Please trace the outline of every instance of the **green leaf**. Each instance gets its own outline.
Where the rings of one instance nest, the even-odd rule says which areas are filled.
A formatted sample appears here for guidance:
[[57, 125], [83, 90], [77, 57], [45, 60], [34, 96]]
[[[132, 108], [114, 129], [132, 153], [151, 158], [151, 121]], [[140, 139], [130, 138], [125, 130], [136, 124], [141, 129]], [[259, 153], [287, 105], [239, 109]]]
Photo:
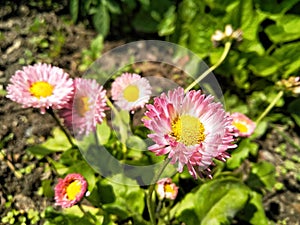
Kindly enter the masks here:
[[294, 42], [296, 43], [291, 43], [283, 45], [279, 48], [276, 49], [273, 55], [273, 57], [277, 59], [280, 63], [281, 61], [281, 69], [283, 76], [283, 77], [287, 78], [290, 74], [294, 73], [298, 73], [296, 72], [299, 71], [300, 57], [300, 43], [298, 42]]
[[273, 25], [269, 25], [265, 30], [265, 31], [269, 37], [271, 41], [272, 41], [275, 43], [281, 43], [295, 40], [299, 38], [300, 37], [300, 33], [287, 33], [287, 32], [283, 26]]
[[254, 11], [253, 9], [253, 5], [252, 0], [248, 0], [244, 1], [240, 1], [240, 5], [238, 9], [239, 10], [241, 11], [242, 15], [239, 26], [243, 32], [243, 42], [240, 44], [239, 49], [242, 49], [243, 52], [255, 52], [259, 55], [263, 55], [265, 51], [263, 46], [258, 37], [258, 34], [261, 28], [260, 25], [262, 21], [266, 18], [266, 15], [258, 11]]
[[78, 17], [79, 11], [79, 0], [70, 0], [69, 7], [72, 20], [75, 23], [76, 22]]
[[42, 185], [43, 195], [49, 198], [52, 198], [54, 195], [54, 193], [52, 185], [52, 180], [48, 180], [48, 179], [46, 180], [42, 180]]
[[280, 65], [276, 59], [272, 57], [268, 56], [258, 56], [256, 57], [252, 57], [254, 58], [250, 59], [249, 66], [248, 66], [253, 72], [255, 74], [259, 76], [264, 77], [272, 75], [277, 72], [278, 69]]
[[48, 157], [47, 159], [51, 164], [55, 170], [57, 174], [62, 176], [62, 175], [66, 174], [67, 170], [68, 172], [68, 167], [65, 165], [52, 159], [53, 158]]
[[[63, 212], [60, 212], [56, 211], [52, 208], [48, 207], [45, 211], [45, 218], [46, 222], [43, 224], [48, 225], [58, 225], [56, 224], [71, 225], [77, 224], [86, 225], [100, 225], [103, 218], [103, 216], [99, 216], [95, 214], [98, 212], [98, 209], [92, 208], [87, 206], [83, 206], [84, 210], [86, 211], [86, 215], [83, 214], [81, 210], [77, 207], [73, 207], [65, 209]], [[92, 219], [93, 216], [95, 220]], [[97, 222], [95, 222], [96, 219]]]
[[121, 8], [120, 7], [120, 6], [117, 1], [113, 0], [105, 0], [104, 3], [107, 7], [110, 12], [114, 14], [121, 14], [122, 12]]
[[129, 136], [126, 142], [128, 148], [135, 150], [143, 151], [147, 150], [147, 146], [144, 140], [140, 138], [141, 137], [134, 135], [130, 135], [132, 136]]
[[95, 187], [94, 188], [91, 192], [91, 193], [87, 198], [91, 204], [92, 203], [94, 206], [98, 207], [102, 207], [103, 204], [113, 203], [116, 199], [112, 186], [103, 182], [103, 180], [98, 180]]
[[179, 221], [183, 221], [185, 225], [186, 224], [189, 225], [189, 224], [193, 225], [194, 224], [200, 224], [199, 220], [194, 210], [190, 209], [185, 209], [185, 210], [181, 212], [181, 214], [177, 217]]
[[300, 126], [300, 116], [296, 114], [291, 114], [291, 115], [293, 118], [295, 122], [298, 126], [299, 128]]
[[255, 143], [250, 141], [250, 139], [243, 139], [239, 144], [237, 149], [234, 149], [232, 153], [231, 152], [231, 157], [227, 160], [226, 164], [229, 169], [234, 169], [238, 168], [249, 155], [252, 152], [256, 152], [258, 148], [258, 145]]
[[[144, 210], [145, 204], [144, 199], [145, 195], [143, 190], [138, 186], [137, 182], [133, 180], [122, 175], [116, 175], [114, 178], [114, 182], [110, 182], [108, 179], [102, 181], [102, 185], [112, 185], [115, 196], [115, 202], [103, 205], [104, 209], [119, 216], [120, 218], [125, 219], [131, 216], [137, 221], [137, 224], [145, 224], [141, 216]], [[119, 183], [114, 183], [117, 179]], [[124, 183], [129, 184], [124, 186]]]
[[300, 25], [300, 16], [289, 14], [291, 15], [284, 15], [281, 17], [277, 19], [276, 24], [271, 25], [266, 28], [265, 31], [272, 42], [276, 43], [281, 43], [295, 40], [299, 38], [300, 38], [300, 33], [299, 29], [295, 29], [295, 27], [299, 27]]
[[98, 139], [101, 145], [105, 145], [108, 142], [111, 135], [111, 129], [108, 125], [106, 121], [104, 121], [99, 125], [98, 123], [96, 126], [96, 130]]
[[257, 124], [254, 132], [250, 138], [252, 140], [256, 138], [258, 138], [264, 135], [268, 127], [268, 123], [266, 121], [262, 121], [258, 124]]
[[60, 129], [56, 127], [56, 128], [53, 129], [52, 134], [53, 137], [48, 138], [43, 144], [32, 146], [26, 149], [28, 151], [33, 154], [39, 158], [42, 158], [48, 155], [56, 152], [60, 152], [65, 151], [71, 148], [72, 147], [68, 140], [66, 136]]
[[195, 206], [195, 211], [199, 219], [203, 225], [217, 224], [229, 224], [236, 214], [243, 209], [246, 204], [248, 200], [250, 191], [248, 187], [239, 180], [235, 178], [223, 178], [219, 179], [215, 179], [204, 184], [200, 188], [195, 194], [194, 202]]
[[91, 60], [93, 60], [93, 61], [99, 58], [103, 49], [104, 45], [104, 39], [103, 35], [100, 34], [92, 40], [90, 48], [91, 49], [90, 52], [88, 51], [91, 55]]
[[176, 28], [176, 24], [175, 24], [177, 17], [176, 13], [175, 12], [176, 8], [175, 6], [171, 6], [165, 14], [163, 19], [158, 26], [158, 34], [161, 36], [167, 36], [173, 34]]
[[288, 106], [288, 112], [291, 113], [292, 116], [297, 125], [300, 127], [300, 109], [299, 111], [300, 105], [300, 99], [295, 99], [295, 100], [291, 102]]
[[268, 12], [268, 14], [283, 14], [291, 8], [297, 3], [300, 1], [298, 0], [280, 1], [280, 4], [279, 1], [267, 0], [255, 0], [256, 4], [259, 5], [260, 9], [260, 10]]
[[158, 23], [156, 20], [155, 21], [151, 15], [148, 14], [150, 13], [143, 10], [141, 11], [139, 11], [135, 16], [132, 22], [132, 26], [133, 25], [135, 30], [139, 32], [152, 33], [157, 32], [158, 28]]
[[268, 162], [264, 161], [258, 163], [252, 164], [251, 172], [246, 182], [248, 185], [254, 189], [258, 190], [262, 188], [267, 188], [265, 189], [271, 190], [275, 184], [276, 183], [275, 172], [275, 166], [272, 164]]
[[181, 221], [186, 223], [187, 224], [200, 224], [198, 217], [195, 212], [194, 209], [195, 204], [194, 206], [195, 193], [189, 193], [185, 195], [184, 198], [173, 207], [172, 208], [170, 212], [172, 218], [173, 213], [174, 215], [175, 213], [175, 217], [179, 219]]
[[256, 192], [252, 191], [250, 194], [250, 199], [247, 203], [243, 210], [238, 214], [238, 217], [242, 220], [248, 223], [255, 225], [259, 224], [260, 225], [267, 225], [270, 223], [269, 222], [266, 216], [262, 202], [262, 196]]
[[129, 126], [130, 119], [129, 112], [124, 110], [122, 110], [115, 113], [117, 113], [117, 114], [113, 116], [112, 121], [113, 127], [120, 137], [122, 143], [125, 144], [128, 137], [128, 133], [131, 133], [129, 129], [130, 129], [130, 124]]
[[107, 7], [103, 4], [101, 3], [98, 7], [96, 11], [92, 16], [93, 24], [97, 32], [105, 37], [108, 34], [110, 26], [110, 15], [109, 15]]

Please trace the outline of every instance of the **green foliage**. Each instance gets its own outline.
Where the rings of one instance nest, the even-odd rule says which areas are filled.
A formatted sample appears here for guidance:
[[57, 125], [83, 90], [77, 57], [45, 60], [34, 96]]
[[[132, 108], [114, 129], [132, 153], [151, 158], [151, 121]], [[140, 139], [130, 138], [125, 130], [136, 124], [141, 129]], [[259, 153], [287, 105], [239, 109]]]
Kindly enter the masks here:
[[27, 148], [27, 151], [39, 158], [42, 158], [52, 153], [58, 152], [65, 151], [71, 148], [71, 146], [67, 139], [67, 138], [63, 132], [58, 128], [57, 127], [53, 129], [53, 136], [43, 143], [39, 145], [35, 145]]
[[264, 212], [261, 197], [262, 196], [253, 191], [238, 179], [231, 177], [225, 178], [216, 178], [200, 186], [199, 189], [185, 195], [181, 202], [177, 203], [174, 207], [171, 212], [181, 222], [188, 224], [230, 224], [233, 218], [237, 219], [240, 221], [246, 221], [251, 223], [249, 224], [268, 224], [268, 221]]
[[82, 52], [81, 62], [78, 69], [80, 70], [78, 71], [86, 71], [87, 69], [94, 61], [100, 57], [104, 46], [104, 40], [103, 35], [97, 35], [92, 41], [89, 49], [84, 49]]
[[24, 225], [31, 224], [36, 224], [39, 220], [40, 222], [40, 216], [38, 211], [32, 209], [28, 209], [27, 212], [21, 212], [17, 210], [13, 209], [12, 210], [8, 212], [5, 216], [1, 218], [1, 222], [4, 224]]
[[231, 158], [228, 159], [226, 163], [227, 167], [230, 169], [234, 169], [238, 168], [242, 164], [245, 159], [249, 157], [249, 154], [255, 155], [257, 154], [258, 146], [259, 145], [254, 142], [251, 142], [250, 139], [245, 139], [240, 141], [238, 145], [238, 146], [231, 154]]
[[254, 189], [258, 190], [264, 188], [271, 190], [275, 184], [276, 181], [275, 176], [275, 169], [274, 165], [268, 162], [264, 161], [258, 163], [252, 164], [251, 172], [247, 181], [247, 184]]
[[[300, 19], [299, 15], [290, 12], [300, 0], [287, 1], [280, 3], [272, 1], [247, 0], [243, 1], [235, 0], [228, 1], [208, 0], [203, 1], [189, 0], [184, 0], [179, 3], [178, 7], [170, 7], [159, 26], [158, 34], [165, 37], [170, 41], [177, 43], [188, 48], [201, 57], [209, 64], [215, 64], [220, 57], [222, 50], [214, 47], [211, 41], [211, 37], [217, 29], [223, 31], [226, 24], [231, 24], [234, 29], [241, 28], [243, 39], [241, 43], [234, 45], [225, 61], [215, 72], [219, 80], [225, 81], [224, 85], [224, 89], [231, 90], [229, 95], [238, 94], [241, 101], [258, 101], [256, 106], [249, 104], [250, 110], [255, 109], [251, 114], [254, 116], [264, 110], [263, 104], [264, 101], [271, 101], [272, 95], [267, 96], [263, 102], [261, 96], [254, 96], [253, 94], [267, 93], [266, 88], [273, 92], [276, 81], [289, 76], [293, 75], [297, 76], [299, 72], [299, 61], [300, 57], [299, 44], [299, 30], [295, 29], [298, 25]], [[224, 80], [234, 80], [230, 84]], [[254, 99], [248, 98], [251, 93]], [[237, 107], [241, 107], [241, 104], [236, 104]]]
[[156, 33], [161, 19], [166, 11], [173, 5], [175, 1], [169, 0], [163, 1], [155, 0], [151, 1], [147, 0], [125, 0], [121, 1], [111, 0], [69, 0], [69, 9], [73, 22], [75, 22], [86, 19], [90, 22], [95, 30], [104, 37], [117, 30], [120, 34], [137, 32], [150, 33]]

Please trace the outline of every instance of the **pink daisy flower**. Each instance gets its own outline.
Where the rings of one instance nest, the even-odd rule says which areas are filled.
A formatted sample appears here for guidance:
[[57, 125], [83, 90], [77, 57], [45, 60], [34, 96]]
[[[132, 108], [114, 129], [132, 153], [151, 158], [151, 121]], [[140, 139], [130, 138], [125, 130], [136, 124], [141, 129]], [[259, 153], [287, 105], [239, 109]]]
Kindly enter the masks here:
[[171, 178], [161, 178], [157, 183], [157, 187], [156, 189], [159, 199], [164, 199], [164, 198], [172, 200], [176, 200], [175, 199], [177, 196], [178, 192], [178, 188], [175, 183], [173, 183]]
[[133, 111], [138, 108], [142, 107], [149, 101], [151, 94], [151, 87], [147, 79], [143, 78], [137, 74], [123, 73], [120, 77], [116, 78], [112, 85], [111, 94], [112, 92], [112, 98], [115, 102], [117, 106], [124, 110]]
[[183, 88], [179, 87], [174, 90], [170, 91], [166, 94], [162, 93], [160, 97], [154, 98], [154, 103], [145, 106], [149, 110], [145, 113], [146, 117], [143, 121], [145, 126], [154, 132], [148, 136], [156, 143], [148, 148], [157, 155], [167, 154], [170, 159], [172, 164], [178, 162], [178, 171], [181, 172], [186, 164], [191, 175], [195, 178], [202, 173], [206, 171], [210, 177], [208, 168], [213, 162], [213, 157], [223, 161], [230, 156], [226, 151], [229, 148], [234, 148], [237, 146], [233, 143], [235, 134], [232, 124], [232, 118], [223, 109], [222, 104], [213, 102], [213, 96], [207, 96], [198, 91], [193, 90], [185, 94]]
[[69, 75], [60, 68], [53, 66], [39, 63], [32, 66], [23, 67], [23, 70], [19, 70], [12, 76], [10, 80], [11, 84], [8, 84], [7, 89], [7, 98], [11, 99], [11, 100], [21, 104], [25, 107], [29, 107], [40, 108], [42, 114], [44, 114], [47, 108], [59, 109], [63, 108], [72, 97], [73, 93], [73, 83], [72, 79], [69, 79]]
[[252, 135], [256, 127], [256, 124], [249, 118], [245, 115], [241, 113], [237, 112], [231, 114], [232, 120], [233, 118], [232, 124], [236, 129], [238, 136], [243, 137], [248, 137]]
[[78, 203], [84, 196], [87, 190], [87, 183], [85, 179], [82, 175], [74, 173], [70, 174], [69, 174], [63, 179], [59, 179], [57, 184], [55, 187], [55, 199], [56, 203], [55, 204], [60, 206], [63, 208], [68, 208]]
[[65, 125], [70, 129], [74, 128], [73, 129], [74, 133], [81, 135], [86, 135], [90, 132], [95, 130], [97, 123], [102, 123], [104, 117], [106, 116], [104, 112], [106, 109], [106, 90], [94, 80], [90, 79], [76, 78], [74, 81], [75, 93], [73, 99], [69, 102], [68, 106], [60, 111], [60, 115], [64, 120]]

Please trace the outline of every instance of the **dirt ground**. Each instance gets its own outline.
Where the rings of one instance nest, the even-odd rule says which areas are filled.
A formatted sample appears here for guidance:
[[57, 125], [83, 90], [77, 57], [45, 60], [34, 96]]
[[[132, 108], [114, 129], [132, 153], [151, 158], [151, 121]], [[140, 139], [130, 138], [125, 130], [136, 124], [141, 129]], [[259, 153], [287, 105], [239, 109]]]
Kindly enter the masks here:
[[[43, 61], [65, 69], [72, 77], [79, 76], [78, 67], [81, 57], [82, 50], [89, 47], [90, 42], [96, 35], [94, 31], [86, 29], [82, 24], [76, 26], [64, 23], [63, 14], [66, 13], [66, 8], [57, 6], [46, 10], [42, 7], [22, 4], [6, 3], [0, 10], [0, 90], [5, 88], [11, 75], [23, 65], [30, 64], [36, 61]], [[26, 109], [0, 95], [0, 149], [3, 153], [0, 157], [0, 219], [4, 216], [13, 208], [26, 212], [30, 207], [42, 213], [46, 207], [53, 204], [53, 200], [38, 194], [42, 179], [55, 179], [54, 175], [47, 169], [47, 160], [40, 160], [28, 154], [25, 150], [30, 145], [41, 143], [49, 136], [55, 123], [49, 115], [41, 115], [38, 110]], [[266, 193], [263, 200], [267, 216], [278, 224], [300, 224], [300, 189], [299, 176], [300, 172], [298, 168], [289, 168], [282, 172], [283, 168], [287, 167], [287, 161], [293, 162], [293, 157], [300, 154], [298, 150], [290, 144], [286, 144], [284, 151], [278, 151], [278, 147], [287, 142], [282, 133], [293, 139], [300, 145], [299, 137], [295, 131], [290, 130], [279, 129], [270, 128], [264, 138], [258, 141], [260, 148], [260, 157], [274, 164], [278, 173], [278, 181], [283, 183], [284, 187], [279, 191], [270, 191]], [[140, 67], [141, 73], [158, 73], [168, 76], [170, 68], [157, 67], [153, 66]], [[107, 40], [105, 44], [105, 50], [126, 42], [125, 40]], [[9, 208], [4, 207], [8, 200], [8, 196], [13, 196], [13, 203]], [[66, 37], [62, 44], [57, 43], [61, 34]], [[21, 178], [16, 177], [16, 171], [23, 173]], [[57, 39], [50, 38], [55, 32]], [[55, 49], [50, 46], [57, 46], [61, 49]]]

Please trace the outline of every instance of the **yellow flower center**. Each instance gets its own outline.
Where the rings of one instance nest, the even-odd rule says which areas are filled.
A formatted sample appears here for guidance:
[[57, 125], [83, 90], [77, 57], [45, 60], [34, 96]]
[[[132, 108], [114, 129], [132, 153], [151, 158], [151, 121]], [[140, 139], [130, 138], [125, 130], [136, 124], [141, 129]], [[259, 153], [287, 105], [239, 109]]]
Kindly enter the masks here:
[[243, 122], [239, 121], [234, 121], [233, 123], [233, 127], [234, 126], [242, 133], [247, 133], [248, 131], [248, 127]]
[[139, 99], [139, 88], [135, 85], [130, 85], [128, 86], [124, 89], [123, 94], [124, 98], [129, 102], [134, 102]]
[[79, 97], [81, 98], [76, 98], [74, 104], [75, 109], [79, 116], [84, 117], [86, 112], [88, 111], [90, 106], [88, 100], [90, 99], [87, 97]]
[[169, 184], [165, 184], [164, 187], [165, 192], [168, 193], [175, 194], [175, 189]]
[[30, 93], [37, 98], [44, 97], [46, 97], [51, 96], [54, 88], [52, 85], [47, 82], [43, 81], [38, 81], [34, 83], [33, 83], [30, 88]]
[[204, 132], [205, 130], [203, 124], [200, 122], [198, 118], [188, 115], [182, 115], [172, 122], [172, 131], [171, 135], [175, 137], [177, 141], [181, 142], [187, 146], [194, 145], [198, 144], [205, 140], [205, 136]]
[[74, 200], [79, 193], [80, 193], [81, 189], [82, 186], [80, 181], [78, 180], [76, 180], [71, 183], [70, 183], [66, 189], [66, 193], [69, 200]]

